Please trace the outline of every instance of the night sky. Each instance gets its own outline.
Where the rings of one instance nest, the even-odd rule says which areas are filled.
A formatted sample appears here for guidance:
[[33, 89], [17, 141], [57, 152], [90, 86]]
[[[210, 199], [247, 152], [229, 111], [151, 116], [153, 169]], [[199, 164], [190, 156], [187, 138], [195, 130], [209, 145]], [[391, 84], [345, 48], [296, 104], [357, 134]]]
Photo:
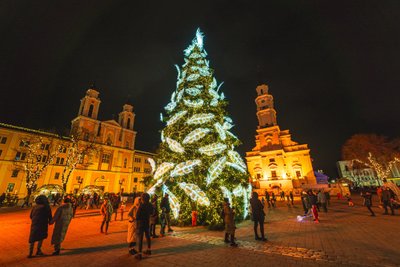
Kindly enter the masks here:
[[95, 81], [101, 97], [100, 119], [107, 120], [117, 116], [129, 95], [136, 114], [135, 129], [138, 133], [136, 148], [154, 152], [160, 141], [159, 131], [163, 126], [159, 120], [159, 114], [168, 102], [176, 84], [176, 71], [173, 64], [183, 65], [183, 51], [191, 42], [198, 26], [205, 34], [205, 47], [217, 81], [225, 81], [222, 90], [230, 103], [229, 112], [236, 126], [232, 130], [244, 143], [239, 149], [243, 155], [255, 145], [254, 136], [257, 125], [255, 100], [257, 84], [267, 83], [273, 95], [281, 129], [290, 129], [295, 141], [309, 144], [315, 169], [324, 169], [327, 174], [333, 177], [337, 176], [335, 164], [340, 158], [341, 145], [354, 133], [374, 133], [392, 136], [400, 134], [400, 119], [398, 107], [400, 96], [400, 1], [244, 1], [117, 1], [42, 1], [2, 0], [0, 4], [0, 122], [38, 129], [56, 130], [61, 133], [70, 127], [70, 122], [77, 114], [80, 102], [91, 81]]

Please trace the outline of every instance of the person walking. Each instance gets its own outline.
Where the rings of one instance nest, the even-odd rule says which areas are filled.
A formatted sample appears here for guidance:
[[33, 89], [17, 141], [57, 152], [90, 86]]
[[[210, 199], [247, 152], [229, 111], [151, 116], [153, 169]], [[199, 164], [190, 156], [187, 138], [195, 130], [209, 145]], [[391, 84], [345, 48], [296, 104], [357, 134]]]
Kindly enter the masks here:
[[130, 255], [134, 255], [138, 252], [135, 250], [136, 242], [136, 232], [137, 224], [136, 219], [137, 211], [139, 207], [140, 203], [140, 197], [136, 197], [133, 204], [128, 213], [128, 224], [127, 241]]
[[308, 192], [308, 194], [311, 206], [311, 210], [313, 217], [314, 222], [319, 223], [319, 219], [317, 203], [317, 197], [311, 189]]
[[[227, 243], [231, 243], [229, 244], [233, 247], [237, 247], [238, 245], [235, 241], [235, 230], [236, 228], [234, 218], [235, 214], [233, 209], [230, 206], [229, 199], [225, 198], [224, 200], [223, 207], [223, 211], [225, 227], [225, 238], [224, 242]], [[230, 236], [230, 241], [229, 239]]]
[[158, 201], [158, 197], [155, 193], [154, 195], [151, 202], [151, 203], [153, 210], [152, 214], [150, 218], [150, 235], [154, 238], [158, 238], [158, 235], [156, 235], [156, 225], [158, 222], [159, 213], [158, 208], [157, 199]]
[[153, 207], [150, 202], [150, 195], [146, 193], [142, 194], [140, 204], [136, 216], [136, 221], [137, 225], [136, 232], [136, 236], [138, 244], [138, 252], [135, 256], [136, 259], [142, 259], [142, 255], [143, 239], [144, 235], [146, 237], [147, 249], [144, 253], [146, 255], [151, 255], [151, 246], [150, 231], [149, 227], [150, 217], [153, 211]]
[[325, 195], [327, 207], [330, 206], [330, 201], [331, 197], [329, 191], [325, 191], [324, 193]]
[[63, 204], [58, 207], [50, 224], [55, 224], [52, 237], [51, 244], [54, 245], [54, 251], [52, 255], [58, 255], [60, 254], [61, 244], [65, 238], [65, 236], [72, 218], [73, 218], [73, 210], [70, 198], [64, 198]]
[[289, 195], [291, 202], [292, 207], [294, 204], [294, 196], [292, 190], [291, 192], [290, 190]]
[[[258, 194], [257, 192], [253, 192], [252, 194], [252, 198], [250, 200], [251, 209], [252, 213], [252, 217], [254, 222], [254, 228], [255, 240], [268, 241], [265, 237], [264, 230], [264, 222], [265, 218], [264, 207], [261, 202], [258, 198]], [[261, 237], [259, 237], [258, 232], [258, 224], [260, 227], [260, 231]]]
[[329, 211], [327, 209], [326, 196], [323, 191], [324, 190], [319, 190], [318, 194], [317, 195], [317, 201], [320, 205], [322, 208], [324, 212], [325, 212]]
[[163, 206], [163, 208], [161, 208], [160, 221], [160, 237], [164, 237], [165, 235], [165, 228], [167, 223], [166, 214], [166, 210]]
[[388, 187], [383, 187], [382, 190], [381, 196], [381, 200], [383, 204], [385, 211], [383, 215], [388, 215], [388, 206], [391, 210], [391, 214], [392, 216], [395, 215], [393, 206], [391, 202], [394, 197], [391, 191]]
[[310, 196], [306, 193], [308, 192], [302, 191], [301, 199], [304, 211], [304, 216], [306, 216], [310, 213], [311, 209], [311, 205], [309, 197]]
[[120, 196], [118, 195], [114, 195], [112, 199], [112, 205], [113, 211], [115, 214], [114, 221], [116, 221], [117, 220], [117, 216], [120, 203]]
[[271, 205], [274, 209], [276, 206], [276, 197], [274, 192], [272, 192], [271, 195]]
[[161, 208], [165, 208], [166, 212], [166, 221], [168, 228], [168, 232], [173, 232], [173, 229], [171, 228], [170, 215], [171, 210], [169, 200], [169, 195], [167, 194], [166, 193], [161, 201], [160, 206]]
[[34, 243], [38, 241], [36, 255], [39, 256], [44, 255], [41, 249], [44, 238], [45, 240], [48, 236], [48, 226], [52, 219], [52, 215], [50, 207], [47, 198], [43, 195], [39, 195], [35, 200], [36, 205], [32, 209], [30, 214], [31, 224], [29, 239], [29, 253], [28, 258], [33, 257]]
[[105, 233], [107, 236], [108, 232], [109, 222], [111, 221], [111, 217], [113, 213], [113, 208], [108, 198], [105, 198], [103, 203], [100, 209], [100, 211], [103, 217], [103, 220], [101, 226], [101, 233], [104, 233], [103, 229], [104, 227], [104, 223], [106, 226]]
[[283, 201], [285, 200], [285, 193], [286, 192], [282, 191], [280, 193], [280, 200]]
[[372, 204], [372, 195], [369, 191], [365, 191], [367, 192], [361, 193], [361, 195], [364, 199], [364, 207], [365, 205], [370, 212], [372, 217], [373, 216], [376, 216], [372, 209], [371, 210]]
[[266, 190], [265, 193], [265, 197], [268, 204], [268, 208], [270, 208], [271, 207], [270, 196], [269, 192]]

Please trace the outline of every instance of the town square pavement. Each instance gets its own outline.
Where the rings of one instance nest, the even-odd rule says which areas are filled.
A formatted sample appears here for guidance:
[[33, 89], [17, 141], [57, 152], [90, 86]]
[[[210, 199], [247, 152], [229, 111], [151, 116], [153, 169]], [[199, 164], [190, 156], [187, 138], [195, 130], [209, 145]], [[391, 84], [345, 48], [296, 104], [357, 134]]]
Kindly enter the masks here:
[[[268, 242], [255, 241], [251, 221], [245, 221], [238, 225], [237, 240], [239, 247], [233, 248], [223, 242], [223, 232], [208, 230], [202, 227], [174, 227], [175, 232], [163, 238], [153, 239], [152, 250], [154, 254], [139, 261], [128, 254], [126, 239], [127, 229], [127, 220], [111, 222], [108, 235], [100, 234], [101, 217], [97, 210], [79, 210], [76, 218], [72, 220], [65, 240], [62, 244], [61, 255], [27, 258], [30, 223], [29, 216], [29, 209], [0, 208], [0, 266], [114, 266], [203, 266], [207, 267], [238, 266], [356, 266], [400, 266], [400, 216], [384, 216], [381, 209], [375, 206], [376, 217], [371, 217], [365, 207], [361, 206], [361, 198], [354, 197], [356, 207], [347, 207], [345, 200], [333, 199], [328, 213], [320, 213], [320, 224], [314, 223], [309, 217], [300, 222], [295, 218], [303, 212], [300, 202], [289, 208], [285, 202], [278, 202], [278, 207], [274, 209], [266, 209], [267, 216], [265, 226]], [[50, 226], [49, 237], [44, 241], [43, 252], [49, 255], [53, 250], [50, 245], [51, 235], [54, 226]]]

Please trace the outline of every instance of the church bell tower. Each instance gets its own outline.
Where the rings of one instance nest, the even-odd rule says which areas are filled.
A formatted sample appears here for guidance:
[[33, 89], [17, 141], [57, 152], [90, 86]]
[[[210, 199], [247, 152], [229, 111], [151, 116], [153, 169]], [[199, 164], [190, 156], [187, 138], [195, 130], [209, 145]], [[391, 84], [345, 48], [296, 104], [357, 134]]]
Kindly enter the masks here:
[[273, 96], [268, 93], [268, 86], [264, 84], [257, 86], [256, 90], [258, 95], [256, 99], [255, 100], [257, 108], [257, 113], [258, 123], [259, 121], [258, 129], [277, 125], [276, 114], [276, 112], [274, 108], [273, 100]]

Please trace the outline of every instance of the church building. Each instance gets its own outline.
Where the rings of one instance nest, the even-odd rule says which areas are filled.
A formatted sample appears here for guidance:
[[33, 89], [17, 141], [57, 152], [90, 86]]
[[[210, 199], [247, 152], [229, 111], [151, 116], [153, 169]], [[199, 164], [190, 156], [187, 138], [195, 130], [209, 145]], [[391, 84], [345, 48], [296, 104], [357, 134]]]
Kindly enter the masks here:
[[255, 139], [256, 146], [251, 151], [246, 153], [247, 164], [250, 175], [250, 179], [254, 189], [262, 195], [267, 191], [273, 191], [277, 193], [281, 191], [292, 191], [296, 194], [300, 193], [303, 188], [315, 188], [317, 183], [314, 173], [309, 149], [307, 144], [299, 144], [292, 140], [289, 130], [281, 130], [277, 123], [276, 112], [274, 108], [273, 97], [268, 91], [269, 89], [267, 85], [263, 84], [256, 87], [257, 95], [255, 100], [257, 108], [258, 127]]

